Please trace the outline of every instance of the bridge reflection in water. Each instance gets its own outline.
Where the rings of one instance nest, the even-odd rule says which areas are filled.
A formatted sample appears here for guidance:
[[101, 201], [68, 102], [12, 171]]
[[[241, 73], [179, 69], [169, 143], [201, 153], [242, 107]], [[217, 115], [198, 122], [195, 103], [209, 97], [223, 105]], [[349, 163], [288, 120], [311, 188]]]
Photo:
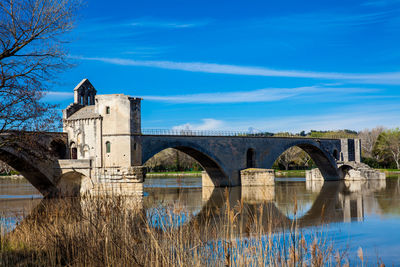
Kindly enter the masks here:
[[[384, 210], [375, 195], [380, 192], [384, 194], [386, 190], [386, 180], [372, 180], [370, 181], [345, 181], [333, 182], [313, 181], [304, 182], [282, 181], [277, 181], [275, 186], [252, 187], [214, 188], [145, 188], [145, 195], [140, 194], [125, 198], [124, 207], [127, 211], [139, 211], [148, 219], [148, 223], [155, 227], [169, 224], [172, 214], [173, 221], [171, 227], [178, 227], [197, 223], [201, 232], [206, 232], [209, 227], [224, 227], [227, 221], [226, 210], [241, 206], [241, 212], [237, 214], [236, 222], [240, 225], [234, 229], [234, 235], [251, 235], [255, 224], [266, 232], [271, 231], [275, 232], [292, 225], [294, 217], [299, 228], [313, 226], [336, 222], [362, 221], [369, 208]], [[88, 217], [93, 210], [89, 201], [82, 199], [73, 199], [73, 211]], [[44, 206], [50, 205], [57, 208], [57, 200], [43, 200], [38, 207], [33, 209], [31, 213], [41, 213]]]

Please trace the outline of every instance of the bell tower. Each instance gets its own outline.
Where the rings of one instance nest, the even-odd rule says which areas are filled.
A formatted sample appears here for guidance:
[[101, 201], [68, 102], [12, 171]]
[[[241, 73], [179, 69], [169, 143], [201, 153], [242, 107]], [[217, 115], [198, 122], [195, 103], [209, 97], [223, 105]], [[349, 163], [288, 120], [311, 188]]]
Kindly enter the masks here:
[[97, 92], [95, 88], [93, 86], [88, 79], [84, 78], [74, 89], [74, 104], [78, 104], [84, 106], [90, 105], [94, 105], [95, 103], [95, 97]]

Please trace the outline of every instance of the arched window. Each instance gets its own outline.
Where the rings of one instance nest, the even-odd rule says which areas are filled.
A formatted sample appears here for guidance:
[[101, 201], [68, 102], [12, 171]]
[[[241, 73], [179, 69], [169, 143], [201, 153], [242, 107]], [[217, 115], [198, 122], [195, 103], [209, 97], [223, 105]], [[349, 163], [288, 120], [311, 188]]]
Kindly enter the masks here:
[[247, 156], [246, 154], [247, 161], [247, 165], [246, 163], [247, 168], [254, 168], [255, 166], [255, 153], [254, 149], [250, 148], [247, 151]]
[[111, 144], [108, 140], [106, 143], [106, 153], [110, 153], [111, 149]]
[[77, 148], [75, 143], [73, 142], [70, 143], [71, 153], [71, 159], [77, 159]]
[[110, 107], [108, 105], [106, 108], [106, 114], [110, 114]]

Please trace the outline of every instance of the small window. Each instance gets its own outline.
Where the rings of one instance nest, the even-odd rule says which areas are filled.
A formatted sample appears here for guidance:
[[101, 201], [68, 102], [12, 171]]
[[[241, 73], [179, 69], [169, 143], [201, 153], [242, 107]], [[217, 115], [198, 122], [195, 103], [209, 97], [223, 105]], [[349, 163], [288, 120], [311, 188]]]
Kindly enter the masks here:
[[111, 148], [111, 144], [108, 140], [106, 143], [106, 153], [110, 153]]
[[106, 108], [106, 114], [110, 114], [110, 107], [108, 105]]
[[333, 157], [338, 160], [339, 160], [338, 152], [335, 148], [333, 152]]
[[74, 146], [71, 150], [71, 159], [77, 159], [77, 148], [75, 147]]

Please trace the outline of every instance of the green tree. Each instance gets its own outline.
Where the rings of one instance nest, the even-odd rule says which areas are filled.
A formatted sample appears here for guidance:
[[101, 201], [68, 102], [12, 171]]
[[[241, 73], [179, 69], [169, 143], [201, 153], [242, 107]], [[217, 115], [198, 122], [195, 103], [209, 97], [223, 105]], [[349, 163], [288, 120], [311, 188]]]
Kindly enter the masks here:
[[387, 160], [392, 160], [396, 163], [397, 169], [400, 169], [400, 129], [398, 128], [394, 128], [396, 129], [391, 129], [383, 131], [379, 136], [375, 144], [374, 149], [374, 154], [378, 155]]

